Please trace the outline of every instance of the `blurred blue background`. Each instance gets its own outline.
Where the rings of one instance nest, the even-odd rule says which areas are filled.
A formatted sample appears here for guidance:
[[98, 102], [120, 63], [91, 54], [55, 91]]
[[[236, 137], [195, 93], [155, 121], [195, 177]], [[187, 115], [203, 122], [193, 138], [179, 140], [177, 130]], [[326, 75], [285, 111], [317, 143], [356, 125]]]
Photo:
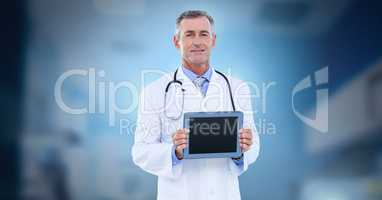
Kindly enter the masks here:
[[[231, 1], [225, 0], [195, 1], [169, 0], [158, 1], [148, 0], [19, 0], [6, 3], [1, 8], [1, 75], [1, 130], [0, 199], [90, 199], [94, 200], [141, 199], [156, 199], [156, 178], [133, 165], [130, 152], [134, 137], [133, 133], [136, 116], [135, 100], [141, 88], [162, 75], [153, 71], [170, 72], [180, 65], [179, 55], [172, 43], [176, 17], [185, 10], [196, 9], [206, 10], [215, 20], [215, 30], [217, 34], [217, 45], [212, 54], [211, 65], [224, 72], [253, 83], [252, 92], [258, 94], [254, 99], [255, 118], [260, 134], [261, 150], [259, 158], [240, 179], [242, 199], [277, 200], [327, 200], [382, 199], [382, 38], [382, 3], [378, 1], [339, 0], [335, 1], [303, 0], [245, 0]], [[329, 90], [328, 131], [324, 134], [303, 123], [294, 113], [291, 97], [294, 86], [308, 76], [313, 77], [315, 72], [327, 66], [329, 79], [323, 87]], [[323, 106], [316, 101], [315, 87], [311, 87], [296, 95], [293, 104], [298, 111], [310, 118]], [[55, 85], [60, 76], [73, 69], [82, 70], [86, 76], [73, 76], [65, 80], [60, 93], [66, 104], [74, 108], [88, 108], [85, 114], [70, 114], [61, 109], [55, 98]], [[110, 87], [122, 82], [132, 85], [113, 92]], [[113, 112], [112, 104], [122, 109], [132, 108], [131, 112]], [[89, 75], [95, 72], [94, 84], [89, 84]], [[91, 107], [92, 94], [88, 91], [94, 91], [94, 113]]]

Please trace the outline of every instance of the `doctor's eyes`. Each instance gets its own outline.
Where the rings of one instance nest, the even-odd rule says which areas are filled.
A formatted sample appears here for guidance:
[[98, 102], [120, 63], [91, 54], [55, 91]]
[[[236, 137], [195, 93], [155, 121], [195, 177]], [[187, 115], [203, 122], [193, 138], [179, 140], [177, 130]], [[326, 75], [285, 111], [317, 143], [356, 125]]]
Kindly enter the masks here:
[[[186, 32], [185, 35], [185, 37], [190, 38], [194, 37], [197, 35], [195, 33], [191, 32]], [[198, 35], [201, 37], [208, 37], [211, 35], [207, 32], [203, 32]]]
[[205, 37], [209, 37], [209, 33], [202, 33], [201, 36]]

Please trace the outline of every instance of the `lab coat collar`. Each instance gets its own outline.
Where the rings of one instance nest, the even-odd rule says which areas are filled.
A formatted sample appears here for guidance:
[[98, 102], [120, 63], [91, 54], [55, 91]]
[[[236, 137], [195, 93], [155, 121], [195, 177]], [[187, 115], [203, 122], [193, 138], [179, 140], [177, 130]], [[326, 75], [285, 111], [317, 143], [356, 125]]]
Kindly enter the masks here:
[[[177, 80], [181, 81], [184, 89], [188, 92], [191, 92], [188, 94], [197, 94], [201, 96], [203, 98], [201, 93], [200, 92], [191, 81], [184, 73], [181, 66], [177, 69], [178, 71], [177, 76]], [[209, 96], [211, 94], [215, 94], [221, 92], [216, 86], [216, 85], [220, 85], [218, 77], [219, 75], [216, 73], [214, 68], [210, 66], [212, 72], [207, 91], [205, 97]]]
[[[182, 66], [177, 68], [178, 73], [177, 71], [177, 76], [176, 78], [184, 83], [185, 82], [191, 82], [191, 81], [184, 72], [182, 68]], [[214, 68], [210, 66], [211, 73], [211, 77], [209, 79], [206, 77], [209, 81], [210, 83], [213, 80], [216, 73]]]
[[199, 75], [195, 73], [189, 69], [183, 66], [181, 67], [183, 72], [192, 82], [199, 77], [204, 77], [209, 83], [211, 78], [212, 72], [212, 67], [208, 67], [207, 71], [204, 74], [200, 75]]

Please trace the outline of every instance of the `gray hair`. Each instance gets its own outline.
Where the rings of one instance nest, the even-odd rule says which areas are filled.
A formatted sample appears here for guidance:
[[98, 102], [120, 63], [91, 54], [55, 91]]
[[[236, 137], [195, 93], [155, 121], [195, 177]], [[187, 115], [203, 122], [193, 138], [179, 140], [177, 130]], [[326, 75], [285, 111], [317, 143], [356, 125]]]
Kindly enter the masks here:
[[183, 19], [191, 19], [201, 17], [206, 17], [209, 21], [212, 27], [213, 25], [214, 27], [214, 21], [212, 17], [205, 11], [199, 10], [187, 10], [189, 11], [185, 11], [178, 16], [176, 20], [176, 27], [175, 34], [177, 35], [179, 34], [179, 30], [180, 24]]

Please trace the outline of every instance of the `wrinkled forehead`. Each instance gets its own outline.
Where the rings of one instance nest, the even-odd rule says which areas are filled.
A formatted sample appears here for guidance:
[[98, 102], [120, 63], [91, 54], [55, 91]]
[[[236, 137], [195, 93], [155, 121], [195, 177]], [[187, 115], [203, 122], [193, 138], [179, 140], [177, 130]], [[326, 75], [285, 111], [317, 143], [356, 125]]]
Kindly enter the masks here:
[[211, 33], [212, 33], [212, 26], [207, 18], [208, 17], [198, 17], [196, 18], [187, 18], [182, 20], [179, 26], [179, 30], [182, 32], [186, 32], [191, 31], [196, 32], [207, 31]]

